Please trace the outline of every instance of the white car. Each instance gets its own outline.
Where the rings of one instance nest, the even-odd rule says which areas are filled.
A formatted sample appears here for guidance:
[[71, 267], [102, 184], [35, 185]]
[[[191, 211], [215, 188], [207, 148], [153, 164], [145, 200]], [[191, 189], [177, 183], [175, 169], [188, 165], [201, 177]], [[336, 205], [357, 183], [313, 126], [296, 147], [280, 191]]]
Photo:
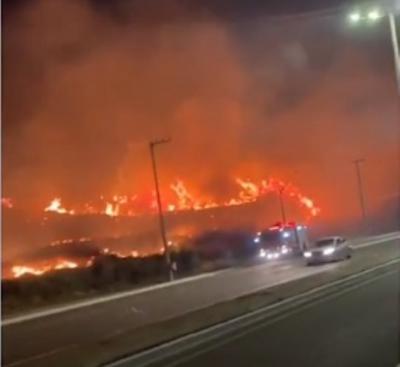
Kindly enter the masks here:
[[319, 264], [324, 263], [343, 260], [351, 258], [353, 250], [351, 248], [348, 240], [342, 237], [338, 236], [328, 237], [322, 238], [316, 241], [314, 247], [304, 252], [303, 255], [307, 261], [307, 265]]

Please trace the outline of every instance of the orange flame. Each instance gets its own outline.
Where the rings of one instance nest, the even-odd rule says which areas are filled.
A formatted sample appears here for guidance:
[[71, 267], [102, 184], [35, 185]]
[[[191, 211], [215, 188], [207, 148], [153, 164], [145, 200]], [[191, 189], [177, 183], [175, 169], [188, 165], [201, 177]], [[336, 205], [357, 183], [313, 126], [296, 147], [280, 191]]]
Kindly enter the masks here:
[[55, 212], [61, 214], [71, 214], [71, 215], [75, 214], [75, 211], [71, 210], [72, 211], [69, 211], [61, 206], [61, 199], [59, 198], [54, 198], [49, 205], [49, 206], [44, 209], [45, 212]]
[[36, 269], [32, 267], [19, 265], [17, 265], [12, 267], [12, 271], [14, 278], [18, 278], [22, 276], [27, 274], [31, 275], [35, 275], [37, 276], [41, 275], [46, 271], [42, 269]]
[[207, 199], [201, 199], [195, 198], [193, 194], [189, 193], [189, 192], [182, 180], [177, 180], [176, 182], [170, 185], [170, 187], [176, 195], [178, 200], [177, 204], [169, 204], [167, 207], [169, 211], [173, 211], [177, 209], [180, 210], [202, 210], [211, 208], [219, 206], [223, 206], [223, 204], [219, 204], [211, 200]]
[[17, 265], [12, 266], [11, 271], [14, 278], [18, 278], [25, 275], [30, 275], [39, 276], [44, 274], [50, 271], [65, 269], [69, 269], [78, 268], [79, 264], [66, 259], [57, 260], [54, 264], [48, 264], [35, 266]]
[[106, 203], [106, 207], [104, 211], [105, 214], [112, 217], [120, 215], [119, 214], [119, 205], [117, 204], [114, 205], [113, 203]]
[[239, 193], [239, 198], [244, 202], [249, 202], [257, 200], [260, 195], [260, 189], [257, 184], [254, 183], [249, 180], [243, 180], [237, 177], [236, 181], [240, 186], [242, 189]]
[[10, 209], [13, 208], [13, 203], [11, 198], [1, 198], [1, 205], [6, 208]]
[[[217, 207], [226, 207], [245, 204], [256, 201], [266, 194], [273, 193], [286, 196], [294, 200], [300, 206], [305, 208], [308, 212], [310, 217], [314, 217], [320, 214], [320, 209], [314, 204], [313, 200], [301, 193], [299, 189], [290, 183], [286, 183], [275, 178], [264, 179], [259, 182], [255, 182], [248, 179], [244, 179], [237, 177], [235, 181], [238, 185], [240, 189], [236, 196], [224, 201], [219, 202], [201, 197], [190, 192], [182, 180], [177, 180], [169, 186], [175, 195], [176, 201], [169, 202], [166, 206], [167, 211], [172, 212], [182, 210], [202, 210]], [[107, 215], [111, 217], [137, 215], [138, 211], [134, 207], [134, 203], [137, 198], [136, 195], [129, 198], [125, 195], [114, 195], [111, 200], [106, 201], [102, 195], [100, 199], [104, 204], [103, 209], [96, 209], [96, 207], [90, 204], [85, 204], [83, 210], [67, 210], [61, 204], [61, 199], [57, 198], [53, 199], [49, 206], [45, 208], [45, 212], [53, 212], [61, 214], [100, 214]], [[150, 210], [153, 211], [157, 208], [154, 192], [150, 201]]]
[[178, 201], [177, 205], [178, 209], [182, 210], [186, 210], [192, 208], [195, 204], [194, 200], [192, 196], [188, 191], [184, 184], [181, 180], [177, 180], [176, 183], [171, 184], [170, 187], [175, 193], [177, 197]]

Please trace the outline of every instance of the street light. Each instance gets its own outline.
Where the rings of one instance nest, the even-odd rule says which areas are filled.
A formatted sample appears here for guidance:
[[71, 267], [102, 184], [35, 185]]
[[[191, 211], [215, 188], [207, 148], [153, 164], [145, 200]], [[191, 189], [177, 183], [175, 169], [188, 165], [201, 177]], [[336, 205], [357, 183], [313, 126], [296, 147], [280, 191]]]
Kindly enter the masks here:
[[156, 193], [156, 197], [159, 217], [159, 221], [161, 237], [163, 245], [165, 261], [167, 266], [169, 279], [171, 282], [174, 278], [174, 274], [172, 266], [171, 258], [169, 250], [168, 243], [166, 235], [165, 225], [162, 207], [161, 197], [160, 193], [156, 162], [154, 149], [156, 146], [170, 142], [170, 139], [163, 139], [159, 140], [156, 140], [149, 143], [154, 179]]
[[367, 15], [367, 18], [372, 21], [376, 21], [382, 17], [383, 16], [379, 10], [377, 9], [372, 9], [374, 10], [370, 10]]
[[356, 23], [360, 21], [361, 19], [361, 14], [358, 12], [353, 12], [349, 14], [349, 19], [351, 23]]
[[350, 13], [348, 16], [350, 23], [354, 24], [358, 23], [362, 21], [367, 22], [375, 22], [384, 17], [386, 15], [378, 8], [373, 8], [365, 12], [361, 12], [363, 11], [356, 10]]
[[385, 10], [375, 7], [365, 11], [356, 10], [352, 12], [348, 15], [349, 22], [354, 25], [355, 25], [361, 22], [364, 22], [368, 24], [376, 23], [378, 21], [382, 18], [387, 17], [389, 22], [389, 26], [392, 46], [394, 57], [394, 62], [396, 78], [397, 85], [399, 96], [400, 94], [400, 54], [399, 49], [395, 15], [394, 12], [389, 9]]

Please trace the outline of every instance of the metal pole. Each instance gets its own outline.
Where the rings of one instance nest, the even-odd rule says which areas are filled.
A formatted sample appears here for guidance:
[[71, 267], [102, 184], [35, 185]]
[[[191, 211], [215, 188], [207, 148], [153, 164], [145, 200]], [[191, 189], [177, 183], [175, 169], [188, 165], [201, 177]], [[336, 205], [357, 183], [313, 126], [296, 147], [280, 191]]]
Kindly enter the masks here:
[[400, 96], [400, 56], [398, 40], [397, 33], [395, 17], [394, 13], [390, 12], [389, 11], [388, 15], [390, 30], [392, 47], [394, 55], [394, 59], [396, 78], [398, 91]]
[[284, 204], [283, 198], [282, 193], [283, 195], [284, 188], [280, 188], [279, 193], [279, 198], [281, 213], [282, 220], [284, 226], [286, 223], [286, 216]]
[[164, 256], [168, 271], [168, 278], [171, 282], [174, 278], [174, 273], [172, 267], [171, 260], [166, 234], [165, 225], [162, 207], [161, 197], [159, 188], [159, 184], [157, 170], [155, 155], [154, 148], [157, 145], [163, 144], [168, 142], [171, 140], [162, 140], [150, 142], [149, 147], [150, 145], [150, 150], [154, 179], [156, 193], [156, 197], [158, 209], [159, 220], [160, 230], [164, 251]]
[[359, 198], [362, 217], [364, 225], [366, 224], [366, 219], [367, 219], [365, 203], [364, 193], [362, 179], [360, 167], [360, 164], [365, 162], [365, 159], [358, 159], [352, 162], [356, 165], [355, 166], [357, 179], [358, 185]]

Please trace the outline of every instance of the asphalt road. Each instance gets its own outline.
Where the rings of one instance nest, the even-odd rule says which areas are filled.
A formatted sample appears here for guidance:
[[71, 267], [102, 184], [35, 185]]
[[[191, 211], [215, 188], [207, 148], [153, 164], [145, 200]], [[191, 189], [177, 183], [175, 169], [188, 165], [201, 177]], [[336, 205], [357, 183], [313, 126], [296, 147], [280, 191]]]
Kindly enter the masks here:
[[[77, 308], [66, 311], [62, 309], [55, 309], [55, 314], [45, 313], [38, 317], [34, 316], [23, 319], [8, 320], [2, 327], [3, 365], [10, 367], [19, 366], [51, 366], [49, 356], [54, 360], [57, 355], [88, 341], [97, 341], [120, 334], [129, 329], [168, 319], [186, 312], [227, 300], [262, 289], [319, 273], [333, 271], [339, 267], [350, 266], [352, 262], [330, 264], [320, 267], [306, 267], [301, 259], [293, 261], [285, 261], [248, 267], [236, 268], [209, 274], [187, 280], [181, 283], [142, 290], [132, 292], [119, 298], [114, 296], [108, 298], [103, 302], [86, 303]], [[377, 254], [386, 251], [385, 243], [375, 245]]]
[[192, 350], [188, 355], [177, 355], [156, 365], [166, 367], [193, 367], [216, 366], [245, 367], [261, 366], [276, 367], [378, 367], [396, 367], [399, 362], [399, 271], [392, 271], [360, 287], [338, 295], [328, 300], [309, 305], [306, 308], [282, 317], [279, 321], [271, 322], [253, 329], [241, 336], [234, 336], [230, 339], [223, 340], [205, 349]]

